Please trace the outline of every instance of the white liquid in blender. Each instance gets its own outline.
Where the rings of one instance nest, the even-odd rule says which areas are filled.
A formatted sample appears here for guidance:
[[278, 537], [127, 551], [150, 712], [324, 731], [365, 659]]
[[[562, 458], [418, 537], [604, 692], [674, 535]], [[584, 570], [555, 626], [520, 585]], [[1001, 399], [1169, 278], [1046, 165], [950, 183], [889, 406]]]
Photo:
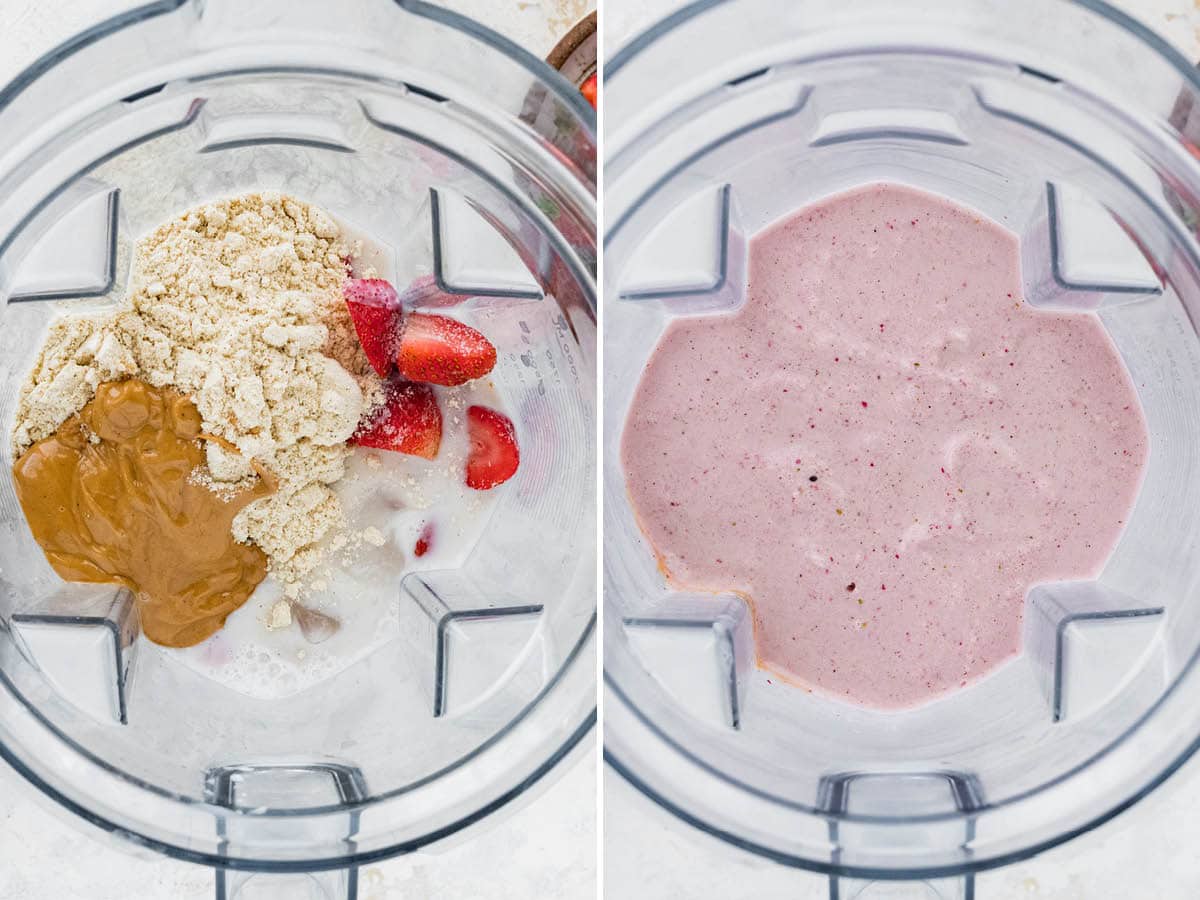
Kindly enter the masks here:
[[[430, 461], [398, 453], [357, 448], [348, 463], [346, 476], [332, 487], [343, 503], [352, 532], [374, 526], [387, 540], [381, 547], [365, 543], [353, 550], [333, 550], [314, 573], [328, 586], [302, 594], [300, 603], [339, 620], [341, 627], [327, 640], [314, 644], [306, 640], [298, 624], [272, 632], [263, 625], [271, 606], [283, 596], [279, 583], [268, 576], [245, 605], [230, 615], [222, 631], [195, 647], [174, 650], [146, 644], [239, 693], [262, 699], [289, 696], [337, 674], [399, 635], [400, 581], [409, 572], [460, 568], [478, 539], [505, 485], [483, 492], [466, 487], [463, 474], [469, 444], [466, 434], [465, 408], [476, 403], [503, 409], [486, 378], [455, 388], [435, 388], [443, 414], [443, 440], [437, 459]], [[417, 558], [413, 549], [426, 523], [434, 524], [428, 552]]]

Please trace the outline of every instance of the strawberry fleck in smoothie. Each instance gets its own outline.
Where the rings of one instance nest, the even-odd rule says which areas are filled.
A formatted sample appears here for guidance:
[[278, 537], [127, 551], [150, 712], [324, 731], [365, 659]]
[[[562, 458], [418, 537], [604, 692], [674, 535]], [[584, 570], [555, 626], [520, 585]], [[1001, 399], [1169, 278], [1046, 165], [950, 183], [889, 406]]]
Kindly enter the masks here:
[[760, 663], [807, 688], [860, 705], [886, 709], [912, 707], [977, 679], [1019, 652], [1024, 597], [1035, 583], [1096, 577], [1116, 544], [1140, 486], [1149, 439], [1136, 393], [1115, 348], [1094, 314], [1043, 312], [1021, 302], [1018, 239], [1002, 227], [940, 197], [892, 184], [875, 184], [825, 199], [768, 228], [751, 242], [747, 301], [733, 314], [678, 318], [668, 327], [645, 370], [626, 422], [621, 455], [635, 512], [674, 586], [694, 590], [740, 592], [752, 600]]

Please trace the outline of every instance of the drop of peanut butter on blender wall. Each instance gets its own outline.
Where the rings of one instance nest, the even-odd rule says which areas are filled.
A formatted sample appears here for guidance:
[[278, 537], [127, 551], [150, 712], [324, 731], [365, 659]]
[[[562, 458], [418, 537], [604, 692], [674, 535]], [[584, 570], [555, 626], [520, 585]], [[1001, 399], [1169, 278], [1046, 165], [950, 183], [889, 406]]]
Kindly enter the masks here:
[[173, 390], [155, 388], [137, 379], [100, 385], [94, 398], [50, 436], [33, 444], [14, 465], [15, 490], [34, 536], [54, 570], [67, 581], [123, 584], [136, 596], [143, 634], [156, 643], [177, 648], [197, 644], [222, 627], [228, 615], [241, 606], [267, 574], [267, 556], [257, 547], [236, 542], [231, 533], [232, 519], [247, 505], [274, 492], [273, 478], [263, 469], [254, 485], [222, 497], [192, 476], [206, 465], [199, 413], [190, 399]]

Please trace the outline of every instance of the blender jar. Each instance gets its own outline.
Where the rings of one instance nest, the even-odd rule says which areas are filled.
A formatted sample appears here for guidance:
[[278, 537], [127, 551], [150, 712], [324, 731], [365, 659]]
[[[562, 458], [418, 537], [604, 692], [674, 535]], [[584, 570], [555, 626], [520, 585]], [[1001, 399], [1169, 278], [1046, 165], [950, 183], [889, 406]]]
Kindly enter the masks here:
[[400, 287], [427, 274], [485, 329], [499, 350], [494, 384], [517, 429], [523, 462], [458, 568], [435, 571], [366, 570], [341, 585], [341, 606], [373, 599], [389, 609], [369, 652], [300, 692], [270, 700], [244, 696], [180, 664], [177, 656], [141, 639], [127, 592], [60, 581], [33, 540], [7, 477], [0, 489], [0, 755], [61, 806], [112, 833], [175, 857], [218, 866], [218, 896], [255, 896], [273, 878], [286, 878], [292, 896], [354, 896], [356, 865], [423, 846], [489, 816], [534, 785], [588, 733], [595, 719], [594, 669], [595, 145], [593, 113], [571, 85], [531, 55], [465, 18], [417, 0], [238, 2], [227, 0], [158, 0], [85, 31], [39, 60], [0, 93], [0, 371], [5, 382], [0, 417], [10, 429], [18, 393], [55, 313], [105, 307], [123, 294], [134, 240], [184, 209], [223, 195], [273, 188], [319, 205], [381, 247], [380, 274]]
[[[1028, 856], [1104, 822], [1160, 783], [1194, 751], [1200, 731], [1197, 456], [1200, 439], [1200, 251], [1195, 232], [1200, 194], [1196, 71], [1158, 38], [1100, 0], [857, 0], [707, 0], [688, 6], [630, 43], [606, 69], [605, 398], [604, 459], [606, 756], [641, 791], [688, 823], [772, 860], [829, 874], [832, 897], [892, 896], [887, 880], [912, 880], [913, 896], [971, 896], [971, 873]], [[721, 313], [744, 299], [747, 240], [771, 222], [826, 195], [876, 180], [910, 184], [972, 207], [1019, 234], [1025, 299], [1036, 306], [1097, 314], [1118, 348], [1137, 388], [1151, 434], [1148, 469], [1131, 519], [1101, 576], [1093, 582], [1039, 584], [1026, 599], [1022, 654], [973, 685], [915, 709], [887, 713], [851, 706], [774, 681], [755, 666], [751, 617], [737, 596], [686, 596], [667, 585], [631, 511], [619, 455], [623, 423], [642, 370], [666, 324], [675, 316]]]

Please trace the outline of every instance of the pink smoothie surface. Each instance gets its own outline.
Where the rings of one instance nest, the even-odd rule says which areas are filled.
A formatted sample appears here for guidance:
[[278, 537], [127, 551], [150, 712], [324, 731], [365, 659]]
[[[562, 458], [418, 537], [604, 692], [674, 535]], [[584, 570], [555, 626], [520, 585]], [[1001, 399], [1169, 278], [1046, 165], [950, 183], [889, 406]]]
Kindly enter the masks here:
[[750, 243], [747, 300], [737, 312], [673, 319], [649, 360], [627, 417], [621, 455], [633, 508], [672, 585], [685, 590], [740, 593], [752, 601], [759, 663], [804, 688], [864, 706], [895, 710], [921, 704], [978, 679], [1020, 652], [1025, 594], [1037, 583], [1095, 578], [1112, 552], [1134, 503], [1148, 455], [1148, 433], [1135, 390], [1116, 350], [1095, 314], [1040, 311], [1022, 302], [1017, 236], [994, 222], [938, 196], [894, 184], [874, 184], [824, 199], [761, 231]]

